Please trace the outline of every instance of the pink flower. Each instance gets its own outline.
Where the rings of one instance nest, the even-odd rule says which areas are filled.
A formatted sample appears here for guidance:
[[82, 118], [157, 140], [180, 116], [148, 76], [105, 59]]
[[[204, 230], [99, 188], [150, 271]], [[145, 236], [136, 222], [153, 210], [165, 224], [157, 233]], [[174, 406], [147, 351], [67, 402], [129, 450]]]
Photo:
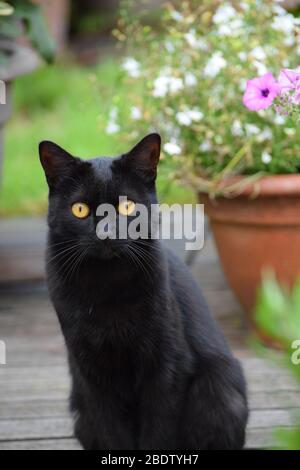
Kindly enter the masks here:
[[247, 82], [246, 90], [243, 99], [243, 104], [249, 109], [253, 111], [258, 111], [270, 107], [280, 91], [280, 87], [278, 83], [274, 77], [271, 73], [267, 73], [261, 77], [257, 77]]
[[290, 69], [282, 69], [279, 76], [278, 81], [279, 84], [282, 92], [298, 89], [300, 86], [300, 73]]
[[287, 93], [293, 91], [295, 92], [293, 96], [292, 97], [292, 101], [299, 103], [300, 101], [300, 73], [290, 69], [282, 69], [279, 76], [278, 81], [279, 84], [281, 88], [281, 92], [283, 93]]

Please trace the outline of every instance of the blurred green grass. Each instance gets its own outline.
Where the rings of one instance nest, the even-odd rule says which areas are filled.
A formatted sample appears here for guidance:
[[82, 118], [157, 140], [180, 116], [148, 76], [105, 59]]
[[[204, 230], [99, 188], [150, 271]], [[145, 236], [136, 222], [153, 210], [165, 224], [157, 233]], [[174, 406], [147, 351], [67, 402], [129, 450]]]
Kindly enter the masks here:
[[[97, 67], [90, 69], [80, 67], [71, 63], [55, 65], [42, 68], [30, 75], [22, 77], [15, 82], [13, 89], [13, 98], [14, 108], [13, 115], [5, 129], [4, 159], [3, 178], [0, 193], [0, 216], [25, 215], [36, 215], [45, 213], [47, 206], [47, 189], [37, 152], [38, 143], [42, 140], [52, 140], [76, 155], [84, 158], [97, 155], [116, 155], [129, 149], [122, 142], [121, 135], [106, 135], [105, 129], [111, 104], [116, 99], [122, 100], [126, 109], [126, 90], [122, 84], [120, 71], [113, 60], [107, 60]], [[169, 182], [168, 177], [168, 163], [158, 177], [158, 190], [161, 201], [171, 203], [175, 202], [184, 203], [194, 201], [194, 195], [186, 189]]]

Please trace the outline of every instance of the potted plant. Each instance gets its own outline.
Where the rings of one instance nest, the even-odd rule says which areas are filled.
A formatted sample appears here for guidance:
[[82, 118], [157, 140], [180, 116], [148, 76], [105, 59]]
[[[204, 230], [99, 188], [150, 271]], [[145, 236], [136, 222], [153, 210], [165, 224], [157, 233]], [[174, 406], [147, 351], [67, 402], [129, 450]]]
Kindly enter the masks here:
[[9, 2], [0, 2], [0, 79], [2, 82], [2, 93], [5, 99], [5, 103], [0, 103], [0, 183], [1, 181], [1, 165], [3, 157], [2, 153], [3, 135], [3, 128], [11, 113], [11, 104], [10, 89], [12, 81], [19, 76], [32, 71], [40, 64], [40, 56], [48, 62], [53, 60], [55, 49], [53, 41], [49, 35], [47, 29], [40, 6], [28, 0], [13, 0]]
[[[272, 267], [281, 282], [292, 286], [300, 272], [300, 173], [299, 153], [294, 155], [294, 171], [299, 173], [265, 175], [254, 181], [249, 181], [246, 177], [238, 176], [215, 181], [214, 192], [221, 195], [214, 201], [203, 193], [202, 198], [205, 202], [224, 269], [231, 285], [244, 308], [251, 314], [263, 270]], [[291, 69], [282, 69], [277, 80], [271, 73], [248, 80], [243, 99], [244, 105], [250, 110], [256, 112], [273, 107], [279, 117], [285, 117], [298, 123], [300, 114], [300, 73]], [[270, 163], [272, 158], [268, 153]]]
[[248, 79], [270, 73], [278, 74], [280, 68], [296, 68], [300, 62], [299, 27], [300, 21], [273, 0], [207, 1], [185, 0], [175, 9], [173, 4], [166, 3], [161, 12], [162, 23], [158, 31], [149, 26], [141, 14], [135, 21], [129, 20], [128, 7], [122, 9], [123, 13], [116, 36], [128, 47], [129, 55], [122, 65], [129, 90], [126, 108], [119, 106], [117, 97], [106, 132], [124, 132], [129, 139], [135, 139], [138, 134], [155, 128], [163, 134], [163, 163], [170, 177], [193, 188], [206, 207], [224, 271], [231, 286], [252, 320], [251, 313], [262, 268], [273, 266], [280, 280], [291, 284], [300, 270], [300, 149], [298, 121], [290, 114], [280, 113], [275, 115], [272, 109], [266, 107], [255, 112], [246, 109], [241, 101]]

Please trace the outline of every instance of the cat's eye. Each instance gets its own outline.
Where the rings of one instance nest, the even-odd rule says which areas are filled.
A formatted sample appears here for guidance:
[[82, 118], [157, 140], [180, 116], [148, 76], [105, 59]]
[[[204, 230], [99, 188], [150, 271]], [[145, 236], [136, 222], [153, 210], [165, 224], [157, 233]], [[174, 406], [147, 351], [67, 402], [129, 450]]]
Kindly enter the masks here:
[[127, 200], [125, 200], [120, 202], [118, 207], [118, 211], [121, 215], [128, 216], [132, 214], [134, 212], [135, 208], [135, 204], [133, 201]]
[[87, 218], [90, 213], [90, 209], [88, 205], [84, 203], [80, 202], [79, 202], [72, 205], [72, 214], [76, 217], [82, 219]]

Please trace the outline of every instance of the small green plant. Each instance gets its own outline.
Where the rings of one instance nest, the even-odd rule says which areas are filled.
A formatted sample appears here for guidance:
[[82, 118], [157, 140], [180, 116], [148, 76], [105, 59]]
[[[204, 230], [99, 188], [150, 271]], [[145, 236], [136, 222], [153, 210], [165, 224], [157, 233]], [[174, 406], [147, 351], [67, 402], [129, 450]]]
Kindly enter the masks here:
[[[268, 109], [255, 113], [245, 109], [242, 103], [242, 98], [248, 79], [270, 72], [276, 74], [280, 68], [297, 68], [299, 64], [300, 45], [298, 36], [299, 20], [272, 0], [221, 1], [217, 0], [186, 0], [179, 2], [167, 2], [162, 10], [160, 27], [155, 29], [147, 21], [146, 13], [141, 11], [133, 18], [130, 3], [126, 0], [121, 11], [121, 17], [116, 35], [127, 48], [128, 56], [122, 64], [126, 81], [132, 90], [127, 99], [131, 106], [131, 110], [125, 119], [123, 109], [116, 103], [112, 111], [107, 133], [121, 132], [131, 140], [154, 128], [163, 135], [165, 158], [173, 161], [177, 168], [175, 175], [182, 181], [197, 189], [209, 189], [208, 181], [214, 181], [233, 174], [254, 175], [265, 173], [272, 174], [297, 172], [300, 162], [299, 125], [287, 116], [276, 116]], [[118, 118], [126, 125], [120, 128]]]
[[[283, 349], [283, 365], [290, 370], [296, 379], [300, 386], [300, 286], [300, 277], [295, 284], [292, 290], [280, 285], [276, 280], [274, 276], [269, 274], [264, 279], [258, 295], [256, 310], [256, 321], [259, 329], [282, 345]], [[281, 430], [276, 433], [278, 444], [281, 448], [290, 449], [300, 449], [300, 423], [292, 430]]]
[[[21, 36], [25, 33], [33, 46], [47, 62], [51, 62], [54, 58], [55, 48], [54, 43], [48, 31], [40, 6], [29, 0], [12, 0], [9, 2], [0, 2], [0, 36], [3, 38], [7, 38], [13, 40]], [[3, 62], [8, 59], [5, 52], [0, 49], [0, 60]]]

